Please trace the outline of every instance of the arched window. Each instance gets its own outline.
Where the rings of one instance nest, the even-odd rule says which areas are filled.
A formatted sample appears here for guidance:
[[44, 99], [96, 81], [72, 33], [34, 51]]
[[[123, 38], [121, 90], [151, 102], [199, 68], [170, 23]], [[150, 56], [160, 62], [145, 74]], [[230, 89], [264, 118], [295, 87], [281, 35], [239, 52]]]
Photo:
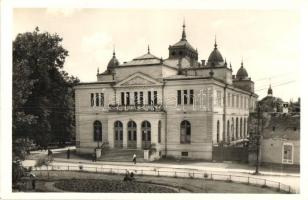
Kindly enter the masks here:
[[133, 121], [129, 121], [127, 125], [128, 129], [127, 128], [128, 134], [128, 140], [131, 141], [136, 141], [137, 137], [137, 132], [136, 134], [137, 127], [136, 123]]
[[185, 120], [181, 122], [180, 129], [180, 142], [183, 144], [192, 142], [191, 141], [191, 127], [190, 122], [189, 122], [186, 120]]
[[159, 119], [158, 126], [158, 143], [161, 143], [161, 122]]
[[220, 124], [218, 119], [217, 124], [217, 143], [219, 143], [220, 139]]
[[245, 139], [247, 135], [246, 130], [246, 118], [244, 118], [244, 128], [243, 135]]
[[151, 126], [150, 122], [146, 121], [143, 121], [141, 125], [142, 138], [143, 148], [148, 148], [151, 144]]
[[117, 145], [121, 146], [122, 145], [123, 137], [123, 126], [122, 122], [118, 121], [117, 120], [114, 124], [114, 135], [115, 133], [114, 138], [116, 143], [120, 143]]
[[227, 136], [226, 141], [230, 141], [230, 123], [228, 119], [227, 124]]
[[94, 135], [93, 134], [94, 141], [102, 141], [102, 125], [100, 121], [95, 121], [93, 125]]
[[239, 136], [238, 133], [238, 118], [236, 118], [236, 128], [235, 132], [236, 132], [235, 137], [237, 140]]
[[243, 127], [242, 118], [240, 118], [240, 138], [243, 138], [242, 129], [243, 131], [242, 125]]
[[232, 139], [231, 137], [232, 142], [235, 138], [234, 131], [234, 118], [232, 118], [231, 131]]

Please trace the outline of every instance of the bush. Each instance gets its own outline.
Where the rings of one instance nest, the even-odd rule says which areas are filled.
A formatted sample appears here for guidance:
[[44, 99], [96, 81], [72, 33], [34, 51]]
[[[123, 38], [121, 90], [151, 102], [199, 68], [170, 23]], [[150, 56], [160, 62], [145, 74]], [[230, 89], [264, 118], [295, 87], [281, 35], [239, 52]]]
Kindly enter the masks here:
[[35, 167], [40, 167], [41, 166], [48, 165], [48, 159], [45, 157], [41, 157], [37, 159], [36, 162]]
[[15, 184], [16, 186], [16, 184], [21, 178], [21, 177], [25, 176], [26, 173], [26, 169], [23, 167], [22, 166], [19, 162], [13, 162], [12, 165], [12, 176], [13, 188]]

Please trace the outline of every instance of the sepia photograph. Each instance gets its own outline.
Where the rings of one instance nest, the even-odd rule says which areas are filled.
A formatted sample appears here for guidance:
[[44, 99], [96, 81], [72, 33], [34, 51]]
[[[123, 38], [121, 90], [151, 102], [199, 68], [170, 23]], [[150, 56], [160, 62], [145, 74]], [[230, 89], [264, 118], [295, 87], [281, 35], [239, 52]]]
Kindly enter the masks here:
[[30, 195], [41, 194], [39, 198], [52, 198], [43, 194], [100, 194], [97, 198], [103, 199], [115, 193], [134, 195], [139, 199], [147, 199], [146, 194], [179, 193], [194, 194], [265, 194], [298, 195], [302, 193], [301, 180], [301, 129], [300, 42], [301, 15], [297, 9], [190, 9], [115, 7], [18, 7], [11, 9], [11, 84], [11, 142], [10, 163], [6, 163], [11, 170], [10, 191], [13, 195]]

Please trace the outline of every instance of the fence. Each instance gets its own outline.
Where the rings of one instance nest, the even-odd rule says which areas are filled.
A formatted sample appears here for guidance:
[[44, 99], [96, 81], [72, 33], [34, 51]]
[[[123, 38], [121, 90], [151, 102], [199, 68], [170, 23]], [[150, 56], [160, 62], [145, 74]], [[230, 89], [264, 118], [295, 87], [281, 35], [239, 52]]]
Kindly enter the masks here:
[[[265, 179], [248, 176], [235, 175], [214, 173], [213, 172], [197, 170], [192, 170], [182, 171], [178, 169], [173, 169], [166, 170], [168, 169], [161, 170], [154, 168], [152, 169], [131, 169], [130, 172], [133, 171], [137, 175], [163, 176], [170, 177], [193, 178], [209, 180], [226, 181], [231, 182], [244, 183], [258, 186], [267, 187], [273, 188], [283, 192], [292, 193], [298, 193], [298, 191], [290, 186], [277, 181], [267, 180]], [[33, 170], [38, 172], [41, 171], [64, 171], [81, 172], [79, 171], [86, 172], [100, 173], [113, 174], [126, 174], [129, 170], [126, 168], [114, 168], [102, 166], [86, 166], [79, 164], [81, 165], [53, 165], [49, 166], [33, 167], [32, 171]]]

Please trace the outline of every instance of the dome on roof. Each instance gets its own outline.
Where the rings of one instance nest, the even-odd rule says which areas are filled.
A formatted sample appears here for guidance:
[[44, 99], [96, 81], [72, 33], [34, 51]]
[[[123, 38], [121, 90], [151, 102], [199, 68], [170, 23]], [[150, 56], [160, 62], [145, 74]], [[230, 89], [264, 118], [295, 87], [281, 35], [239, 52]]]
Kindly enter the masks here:
[[115, 52], [113, 52], [113, 56], [109, 62], [107, 66], [108, 71], [109, 70], [119, 65], [119, 62], [115, 55]]
[[211, 53], [208, 59], [209, 64], [210, 63], [213, 63], [224, 62], [224, 60], [220, 52], [218, 51], [216, 42], [215, 40], [214, 49]]
[[243, 67], [241, 67], [237, 72], [236, 77], [239, 79], [243, 79], [248, 78], [248, 74], [245, 68]]
[[243, 66], [243, 62], [242, 61], [241, 66], [237, 72], [236, 77], [238, 79], [244, 79], [248, 78], [248, 74], [246, 70]]

